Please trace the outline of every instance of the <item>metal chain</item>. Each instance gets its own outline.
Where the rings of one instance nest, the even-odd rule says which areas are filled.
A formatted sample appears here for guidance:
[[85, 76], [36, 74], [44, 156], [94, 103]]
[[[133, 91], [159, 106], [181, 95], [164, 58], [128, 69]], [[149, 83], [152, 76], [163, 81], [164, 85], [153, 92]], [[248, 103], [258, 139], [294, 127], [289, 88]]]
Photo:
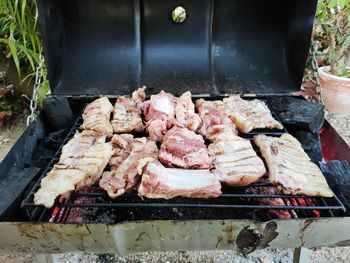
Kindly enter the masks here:
[[[318, 73], [319, 69], [316, 57], [316, 53], [317, 49], [316, 44], [313, 40], [311, 43], [310, 53], [311, 57], [311, 65], [313, 72], [314, 78], [316, 81], [317, 88], [323, 89], [322, 88], [320, 84], [319, 74]], [[322, 92], [319, 93], [319, 98], [321, 103], [324, 104], [322, 94]]]
[[39, 56], [39, 64], [35, 72], [35, 82], [34, 84], [32, 97], [30, 103], [30, 109], [31, 113], [30, 114], [27, 118], [27, 126], [28, 126], [36, 119], [37, 113], [36, 114], [38, 102], [39, 89], [41, 85], [43, 77], [43, 71], [44, 59], [40, 51]]

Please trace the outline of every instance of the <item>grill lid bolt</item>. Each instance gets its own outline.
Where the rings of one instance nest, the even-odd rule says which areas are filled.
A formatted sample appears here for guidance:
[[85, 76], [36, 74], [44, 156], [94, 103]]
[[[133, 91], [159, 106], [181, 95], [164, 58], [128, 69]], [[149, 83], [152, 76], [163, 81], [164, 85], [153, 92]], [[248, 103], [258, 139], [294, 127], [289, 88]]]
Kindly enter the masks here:
[[177, 6], [172, 12], [172, 18], [173, 22], [178, 23], [183, 23], [186, 18], [186, 10], [181, 6]]

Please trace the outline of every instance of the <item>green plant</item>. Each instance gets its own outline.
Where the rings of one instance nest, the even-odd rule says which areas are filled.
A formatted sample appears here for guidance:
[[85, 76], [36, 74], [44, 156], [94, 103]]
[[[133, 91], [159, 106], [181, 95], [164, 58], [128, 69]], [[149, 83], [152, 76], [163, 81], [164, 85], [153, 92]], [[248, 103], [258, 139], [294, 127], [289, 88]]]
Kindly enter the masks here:
[[348, 67], [349, 63], [350, 47], [350, 0], [319, 0], [316, 13], [317, 17], [317, 23], [321, 28], [314, 36], [319, 48], [327, 53], [327, 62], [331, 67], [331, 73], [337, 75], [337, 76], [350, 77], [350, 71]]
[[[7, 58], [12, 59], [16, 67], [18, 74], [22, 79], [22, 83], [26, 79], [30, 80], [34, 77], [36, 69], [40, 63], [39, 55], [42, 53], [42, 44], [41, 35], [38, 26], [38, 15], [37, 0], [0, 0], [0, 49], [6, 53]], [[48, 84], [45, 67], [44, 72], [43, 81], [40, 87], [40, 91], [41, 97], [38, 99], [43, 100], [48, 90]]]

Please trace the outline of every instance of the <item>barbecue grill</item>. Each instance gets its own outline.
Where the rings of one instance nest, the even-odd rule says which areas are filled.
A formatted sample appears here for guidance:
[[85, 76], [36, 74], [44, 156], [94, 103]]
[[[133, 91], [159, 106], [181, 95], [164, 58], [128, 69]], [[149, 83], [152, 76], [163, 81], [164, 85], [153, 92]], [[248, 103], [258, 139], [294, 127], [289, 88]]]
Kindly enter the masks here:
[[[33, 248], [40, 253], [57, 253], [73, 251], [130, 253], [145, 251], [235, 249], [245, 253], [267, 247], [309, 247], [350, 245], [349, 213], [346, 209], [346, 194], [334, 186], [335, 197], [329, 198], [283, 195], [273, 192], [274, 187], [265, 181], [241, 188], [223, 187], [223, 195], [213, 199], [176, 198], [168, 200], [141, 200], [134, 191], [113, 200], [97, 186], [75, 192], [67, 200], [57, 200], [53, 208], [47, 209], [33, 205], [33, 195], [37, 190], [41, 180], [58, 160], [63, 145], [71, 138], [82, 123], [81, 113], [87, 103], [101, 95], [107, 95], [113, 104], [118, 96], [129, 94], [138, 86], [147, 85], [149, 95], [164, 90], [178, 95], [190, 89], [195, 98], [217, 99], [233, 93], [242, 93], [244, 99], [259, 98], [265, 100], [275, 118], [279, 119], [279, 113], [272, 110], [271, 99], [293, 95], [300, 86], [306, 59], [317, 1], [292, 0], [288, 1], [260, 0], [230, 1], [219, 0], [195, 1], [146, 0], [142, 1], [116, 0], [39, 0], [39, 12], [52, 95], [46, 100], [44, 110], [23, 134], [0, 165], [1, 190], [0, 211], [0, 247], [5, 250], [24, 251]], [[340, 159], [349, 160], [350, 149], [330, 125], [326, 121], [320, 132], [324, 161]], [[256, 130], [242, 136], [248, 138], [260, 133], [275, 136], [304, 129], [299, 126], [278, 131]], [[172, 21], [172, 12], [180, 4], [186, 11], [186, 18]]]

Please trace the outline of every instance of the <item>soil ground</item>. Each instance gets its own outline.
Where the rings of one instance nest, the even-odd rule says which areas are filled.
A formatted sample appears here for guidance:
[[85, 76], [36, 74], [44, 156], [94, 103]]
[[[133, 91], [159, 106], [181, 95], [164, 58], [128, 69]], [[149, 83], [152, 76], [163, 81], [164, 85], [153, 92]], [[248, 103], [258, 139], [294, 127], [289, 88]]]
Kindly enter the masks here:
[[[238, 263], [278, 263], [276, 262], [287, 263], [292, 262], [293, 249], [264, 249], [252, 253], [246, 257], [242, 257], [233, 251], [197, 251], [177, 252], [155, 253], [140, 253], [131, 255], [127, 257], [121, 257], [114, 255], [100, 255], [85, 253], [74, 253], [53, 255], [51, 259], [55, 263], [88, 262], [138, 262], [142, 263], [147, 262], [205, 262], [225, 263], [227, 262]], [[350, 247], [339, 247], [335, 248], [324, 248], [313, 250], [311, 256], [311, 263], [317, 263], [350, 262]], [[6, 154], [11, 148], [25, 128], [25, 119], [22, 115], [16, 122], [8, 127], [4, 130], [0, 130], [0, 162]], [[326, 118], [333, 126], [350, 146], [350, 116], [347, 116], [326, 112]], [[38, 262], [34, 254], [16, 255], [18, 254], [0, 254], [0, 262], [19, 263], [25, 263]]]

